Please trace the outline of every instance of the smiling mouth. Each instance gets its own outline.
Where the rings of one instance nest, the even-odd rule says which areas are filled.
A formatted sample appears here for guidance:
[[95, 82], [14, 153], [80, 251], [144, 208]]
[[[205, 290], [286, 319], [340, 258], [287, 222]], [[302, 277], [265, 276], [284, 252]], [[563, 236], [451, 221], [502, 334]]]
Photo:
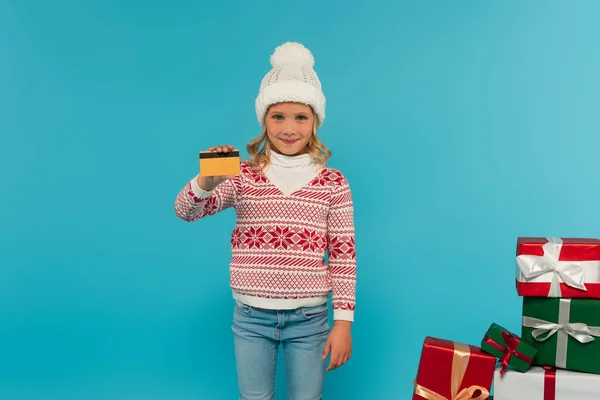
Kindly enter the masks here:
[[281, 139], [285, 144], [289, 144], [287, 145], [293, 144], [299, 140], [297, 139]]

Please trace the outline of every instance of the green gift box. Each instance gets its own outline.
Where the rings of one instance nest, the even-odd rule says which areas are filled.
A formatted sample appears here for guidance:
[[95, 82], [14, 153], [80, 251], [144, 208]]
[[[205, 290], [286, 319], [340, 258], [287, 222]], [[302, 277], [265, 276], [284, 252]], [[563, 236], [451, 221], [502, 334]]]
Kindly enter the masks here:
[[516, 335], [510, 332], [498, 324], [492, 323], [481, 342], [481, 348], [488, 353], [497, 357], [500, 361], [502, 366], [500, 374], [504, 374], [508, 365], [520, 372], [526, 372], [530, 367], [537, 352], [536, 348], [530, 345], [526, 342]]
[[563, 298], [523, 297], [522, 340], [538, 350], [533, 362], [534, 365], [547, 365], [570, 370], [600, 374], [600, 309], [600, 299], [578, 298], [569, 299]]

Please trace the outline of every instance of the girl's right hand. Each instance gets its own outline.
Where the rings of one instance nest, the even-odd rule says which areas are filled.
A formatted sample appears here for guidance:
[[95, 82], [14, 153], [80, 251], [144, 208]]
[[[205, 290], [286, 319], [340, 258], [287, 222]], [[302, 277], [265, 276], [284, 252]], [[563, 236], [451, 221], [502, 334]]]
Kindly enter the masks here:
[[[235, 176], [198, 176], [197, 181], [199, 187], [206, 191], [211, 191], [215, 189], [218, 185], [225, 181], [234, 177]], [[208, 151], [214, 151], [218, 152], [227, 153], [234, 150], [234, 146], [230, 145], [224, 146], [219, 146], [208, 148]]]

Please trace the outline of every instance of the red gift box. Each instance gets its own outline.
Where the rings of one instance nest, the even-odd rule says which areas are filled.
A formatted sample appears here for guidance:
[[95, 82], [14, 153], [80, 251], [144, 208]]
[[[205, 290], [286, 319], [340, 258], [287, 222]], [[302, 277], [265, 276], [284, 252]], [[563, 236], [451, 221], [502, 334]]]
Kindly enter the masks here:
[[600, 298], [600, 239], [572, 238], [554, 238], [520, 237], [517, 241], [516, 289], [519, 296], [534, 297], [579, 298]]
[[484, 400], [489, 398], [489, 392], [491, 388], [497, 361], [496, 357], [485, 352], [481, 348], [457, 342], [431, 337], [426, 337], [423, 346], [412, 400]]

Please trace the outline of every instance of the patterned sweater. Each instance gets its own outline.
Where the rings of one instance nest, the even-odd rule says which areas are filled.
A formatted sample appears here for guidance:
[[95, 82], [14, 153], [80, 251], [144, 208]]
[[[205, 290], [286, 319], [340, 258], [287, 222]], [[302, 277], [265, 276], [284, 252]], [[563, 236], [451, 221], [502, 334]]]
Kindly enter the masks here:
[[311, 182], [286, 196], [269, 181], [264, 172], [252, 169], [247, 163], [241, 163], [241, 173], [230, 180], [224, 182], [211, 192], [202, 191], [193, 178], [178, 194], [175, 203], [175, 214], [184, 221], [192, 222], [234, 206], [236, 213], [236, 224], [231, 236], [230, 285], [233, 291], [249, 299], [256, 299], [257, 304], [266, 299], [295, 300], [322, 298], [331, 292], [335, 319], [353, 321], [355, 305], [356, 265], [353, 200], [348, 182], [340, 171], [326, 167], [320, 170]]

